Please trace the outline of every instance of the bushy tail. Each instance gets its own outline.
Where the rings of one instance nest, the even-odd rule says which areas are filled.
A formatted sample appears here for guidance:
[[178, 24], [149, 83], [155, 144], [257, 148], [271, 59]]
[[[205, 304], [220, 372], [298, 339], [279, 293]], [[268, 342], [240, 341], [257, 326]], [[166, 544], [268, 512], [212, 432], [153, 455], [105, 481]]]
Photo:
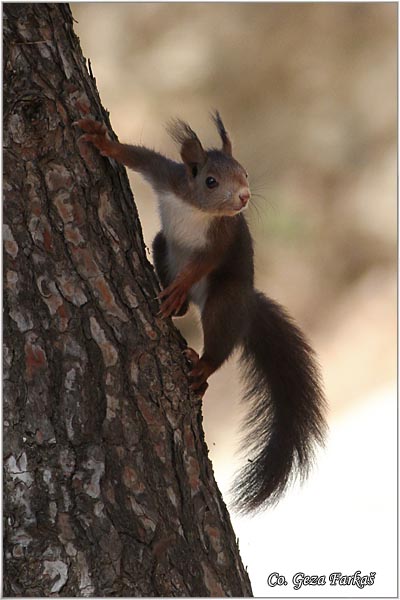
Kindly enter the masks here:
[[246, 434], [243, 444], [248, 461], [235, 482], [233, 490], [238, 510], [242, 512], [254, 511], [276, 503], [291, 481], [297, 476], [302, 480], [306, 477], [313, 461], [315, 444], [323, 444], [326, 423], [324, 417], [325, 401], [321, 386], [320, 377], [313, 351], [306, 341], [302, 333], [286, 313], [283, 308], [259, 292], [255, 292], [251, 325], [243, 347], [243, 359], [247, 389], [245, 398], [250, 404], [249, 412], [244, 424]]

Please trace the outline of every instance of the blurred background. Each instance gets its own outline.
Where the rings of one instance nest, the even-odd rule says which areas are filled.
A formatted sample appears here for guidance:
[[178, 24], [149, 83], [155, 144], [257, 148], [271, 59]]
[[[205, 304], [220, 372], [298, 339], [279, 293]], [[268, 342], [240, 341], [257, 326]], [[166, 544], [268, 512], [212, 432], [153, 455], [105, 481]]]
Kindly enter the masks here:
[[[121, 141], [148, 145], [178, 160], [178, 152], [163, 127], [173, 115], [188, 120], [206, 146], [218, 143], [208, 112], [218, 107], [234, 142], [234, 155], [249, 171], [253, 197], [247, 216], [255, 239], [257, 287], [286, 306], [309, 337], [320, 359], [329, 406], [330, 437], [310, 480], [300, 488], [295, 487], [277, 507], [253, 518], [241, 518], [230, 512], [256, 596], [396, 596], [396, 452], [397, 202], [397, 7], [395, 3], [353, 3], [75, 3], [71, 5], [84, 54], [90, 60], [104, 106], [109, 110], [113, 127]], [[240, 382], [234, 357], [211, 380], [204, 402], [204, 426], [216, 477], [229, 506], [229, 487], [239, 463]], [[350, 575], [359, 569], [364, 575], [376, 571], [375, 584], [362, 590], [352, 586], [292, 589], [291, 578], [297, 572], [327, 576], [334, 571]], [[151, 189], [133, 173], [129, 174], [148, 248], [158, 228], [157, 208]], [[174, 321], [194, 348], [201, 349], [199, 318], [193, 309], [187, 317]], [[286, 576], [288, 586], [269, 588], [266, 579], [274, 571]]]

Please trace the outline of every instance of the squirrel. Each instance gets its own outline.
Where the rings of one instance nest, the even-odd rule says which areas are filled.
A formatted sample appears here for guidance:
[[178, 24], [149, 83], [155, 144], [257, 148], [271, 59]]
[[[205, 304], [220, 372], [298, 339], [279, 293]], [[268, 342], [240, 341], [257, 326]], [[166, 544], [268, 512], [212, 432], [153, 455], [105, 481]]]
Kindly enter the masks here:
[[249, 411], [245, 423], [246, 437], [243, 444], [249, 459], [232, 486], [236, 510], [245, 513], [261, 510], [276, 503], [296, 476], [304, 481], [312, 465], [317, 444], [323, 445], [326, 426], [324, 415], [325, 403], [319, 370], [313, 351], [299, 328], [280, 305], [254, 288], [253, 241], [243, 213], [251, 196], [247, 171], [232, 155], [232, 143], [217, 110], [212, 117], [222, 142], [221, 149], [204, 149], [197, 135], [187, 123], [179, 119], [172, 120], [168, 128], [170, 135], [179, 145], [182, 162], [176, 162], [144, 146], [128, 145], [112, 140], [105, 125], [87, 117], [75, 122], [84, 132], [79, 141], [92, 143], [104, 155], [140, 173], [151, 185], [158, 198], [162, 228], [153, 241], [153, 252], [156, 271], [163, 288], [160, 294], [160, 314], [164, 317], [185, 315], [190, 301], [200, 308], [204, 339], [204, 347], [201, 357], [192, 349], [187, 349], [186, 354], [191, 364], [190, 387], [202, 396], [208, 386], [207, 380], [228, 358], [236, 347], [240, 346]]

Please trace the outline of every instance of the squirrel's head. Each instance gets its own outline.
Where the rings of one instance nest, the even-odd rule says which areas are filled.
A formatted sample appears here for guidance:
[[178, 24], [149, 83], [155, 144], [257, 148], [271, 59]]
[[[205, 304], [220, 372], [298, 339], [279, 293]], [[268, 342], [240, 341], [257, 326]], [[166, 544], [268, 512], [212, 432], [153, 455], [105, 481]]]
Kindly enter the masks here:
[[190, 192], [190, 201], [202, 211], [219, 216], [234, 216], [241, 212], [247, 205], [250, 198], [250, 192], [247, 171], [232, 157], [232, 144], [223, 124], [220, 114], [217, 110], [212, 117], [222, 141], [222, 149], [204, 150], [198, 137], [188, 124], [180, 120], [175, 120], [169, 125], [168, 130], [173, 139], [180, 144], [180, 152], [186, 171]]

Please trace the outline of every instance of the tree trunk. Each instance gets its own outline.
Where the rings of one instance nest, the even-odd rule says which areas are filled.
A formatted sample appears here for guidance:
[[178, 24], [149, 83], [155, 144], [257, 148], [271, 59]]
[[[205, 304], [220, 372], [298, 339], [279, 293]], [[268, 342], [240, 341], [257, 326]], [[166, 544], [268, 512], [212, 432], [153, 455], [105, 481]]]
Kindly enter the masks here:
[[215, 483], [203, 435], [200, 401], [188, 392], [187, 369], [182, 353], [185, 343], [172, 324], [158, 318], [158, 284], [146, 256], [138, 217], [124, 169], [97, 155], [89, 145], [78, 145], [79, 132], [71, 123], [86, 114], [109, 123], [72, 28], [72, 17], [67, 4], [4, 4], [4, 428], [5, 596], [251, 596], [251, 586], [241, 562], [229, 516]]

